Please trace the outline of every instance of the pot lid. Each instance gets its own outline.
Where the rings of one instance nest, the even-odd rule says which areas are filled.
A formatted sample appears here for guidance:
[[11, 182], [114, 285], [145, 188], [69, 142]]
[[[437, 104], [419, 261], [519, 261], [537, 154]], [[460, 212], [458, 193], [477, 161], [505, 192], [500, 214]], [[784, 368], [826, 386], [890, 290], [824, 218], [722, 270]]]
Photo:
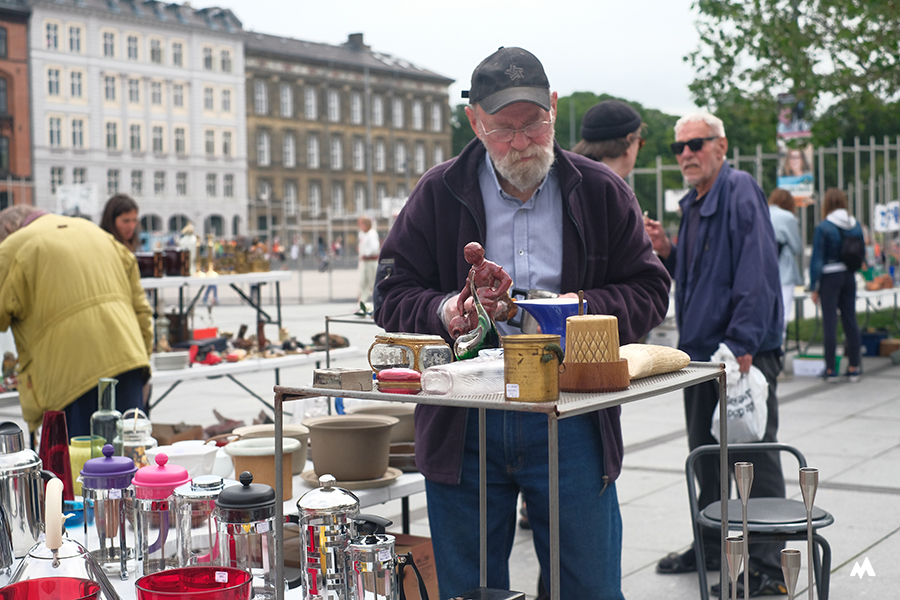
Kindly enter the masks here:
[[187, 469], [178, 465], [167, 465], [168, 455], [162, 452], [157, 454], [155, 458], [156, 466], [150, 465], [138, 469], [134, 476], [133, 480], [134, 486], [159, 488], [166, 487], [172, 489], [189, 482], [191, 478], [188, 474]]
[[216, 475], [202, 475], [195, 478], [189, 483], [180, 486], [174, 490], [174, 494], [179, 497], [189, 499], [208, 500], [215, 499], [224, 488], [239, 485], [239, 482], [231, 479], [225, 479]]
[[40, 469], [42, 464], [38, 454], [24, 445], [24, 435], [21, 429], [15, 422], [2, 422], [0, 426], [0, 472], [7, 474], [35, 468]]
[[221, 509], [243, 510], [263, 508], [275, 505], [275, 492], [273, 488], [265, 484], [252, 484], [253, 477], [251, 472], [245, 471], [240, 474], [240, 485], [227, 487], [220, 492], [216, 501], [216, 506]]
[[299, 498], [297, 502], [297, 510], [330, 511], [359, 511], [359, 499], [352, 492], [336, 486], [336, 478], [328, 473], [319, 477], [319, 483], [320, 487], [309, 491]]
[[121, 456], [113, 456], [115, 449], [112, 444], [107, 444], [102, 447], [103, 458], [96, 458], [87, 460], [80, 474], [84, 477], [114, 477], [133, 474], [138, 470], [132, 458]]
[[0, 424], [0, 453], [9, 453], [18, 452], [25, 449], [24, 442], [24, 435], [21, 429], [16, 423], [7, 421]]

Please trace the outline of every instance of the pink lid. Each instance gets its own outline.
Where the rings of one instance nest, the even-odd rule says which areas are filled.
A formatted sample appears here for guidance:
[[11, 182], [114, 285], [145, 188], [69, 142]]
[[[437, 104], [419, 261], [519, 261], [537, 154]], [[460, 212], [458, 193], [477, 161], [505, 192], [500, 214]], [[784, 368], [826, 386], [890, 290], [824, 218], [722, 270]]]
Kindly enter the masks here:
[[187, 471], [184, 467], [177, 465], [167, 465], [168, 456], [161, 452], [155, 456], [156, 466], [150, 465], [138, 469], [132, 481], [134, 485], [136, 497], [146, 499], [164, 499], [171, 495], [175, 488], [192, 481]]

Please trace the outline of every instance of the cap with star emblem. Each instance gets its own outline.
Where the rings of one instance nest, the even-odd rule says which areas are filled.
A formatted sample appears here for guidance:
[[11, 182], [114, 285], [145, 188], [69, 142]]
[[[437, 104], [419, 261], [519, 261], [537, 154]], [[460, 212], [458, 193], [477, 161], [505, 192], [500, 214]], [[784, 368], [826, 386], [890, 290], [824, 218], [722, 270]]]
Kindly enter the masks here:
[[483, 60], [473, 72], [470, 90], [462, 92], [462, 98], [468, 98], [471, 104], [478, 104], [487, 114], [494, 114], [509, 105], [518, 102], [529, 102], [549, 111], [551, 106], [549, 81], [539, 60], [531, 53], [521, 48], [513, 47], [501, 47], [495, 53]]

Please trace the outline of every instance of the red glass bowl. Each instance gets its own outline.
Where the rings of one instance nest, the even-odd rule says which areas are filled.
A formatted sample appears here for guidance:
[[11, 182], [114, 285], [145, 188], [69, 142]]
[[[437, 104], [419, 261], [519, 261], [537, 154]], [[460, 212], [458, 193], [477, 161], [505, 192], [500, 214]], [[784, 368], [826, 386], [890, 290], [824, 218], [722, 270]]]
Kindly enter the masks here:
[[177, 597], [186, 600], [251, 600], [251, 576], [249, 572], [231, 567], [199, 566], [165, 570], [139, 578], [135, 583], [137, 600], [172, 600]]
[[0, 589], [0, 600], [94, 600], [99, 598], [101, 588], [98, 583], [87, 579], [60, 577], [49, 577], [26, 580], [9, 585]]

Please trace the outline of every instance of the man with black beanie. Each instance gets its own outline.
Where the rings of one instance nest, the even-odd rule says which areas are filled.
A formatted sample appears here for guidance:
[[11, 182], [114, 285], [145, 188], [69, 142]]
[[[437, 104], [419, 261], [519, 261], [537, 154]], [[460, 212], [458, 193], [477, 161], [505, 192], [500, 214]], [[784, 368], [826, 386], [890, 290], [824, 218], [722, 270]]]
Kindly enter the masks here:
[[610, 99], [599, 103], [589, 109], [583, 118], [581, 132], [582, 140], [573, 148], [573, 152], [603, 163], [610, 167], [614, 172], [624, 179], [633, 171], [638, 152], [645, 142], [640, 134], [643, 127], [641, 115], [626, 103], [618, 100]]

